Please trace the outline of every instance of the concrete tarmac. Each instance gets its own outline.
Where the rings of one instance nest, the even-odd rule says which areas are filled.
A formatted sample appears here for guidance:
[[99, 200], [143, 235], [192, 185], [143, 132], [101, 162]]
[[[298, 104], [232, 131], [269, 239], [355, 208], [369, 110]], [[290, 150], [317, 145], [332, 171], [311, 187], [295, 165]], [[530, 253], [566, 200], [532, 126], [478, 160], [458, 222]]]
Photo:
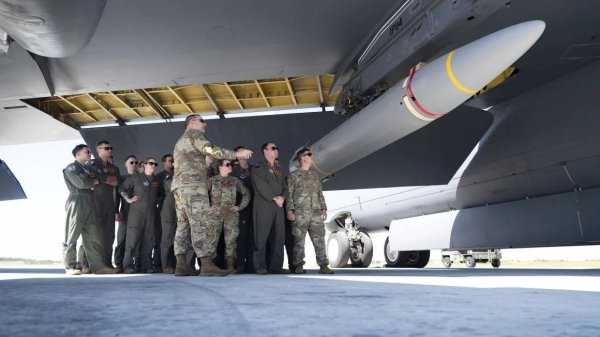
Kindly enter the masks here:
[[59, 268], [0, 268], [0, 336], [312, 336], [596, 336], [600, 336], [600, 269], [458, 269], [336, 269], [333, 276], [318, 275], [315, 269], [303, 275], [282, 276], [232, 275], [225, 277], [177, 277], [160, 274], [152, 275], [68, 276]]

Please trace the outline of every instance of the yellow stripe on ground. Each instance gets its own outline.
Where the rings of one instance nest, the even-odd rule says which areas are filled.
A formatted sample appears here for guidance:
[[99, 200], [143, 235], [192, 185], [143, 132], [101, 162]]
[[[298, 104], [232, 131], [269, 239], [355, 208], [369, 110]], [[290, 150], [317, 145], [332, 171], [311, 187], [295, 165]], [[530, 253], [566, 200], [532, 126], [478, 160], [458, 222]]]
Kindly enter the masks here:
[[451, 61], [454, 51], [451, 51], [448, 55], [446, 62], [446, 68], [449, 78], [454, 85], [460, 90], [465, 93], [472, 95], [478, 92], [478, 90], [472, 90], [465, 87], [457, 80], [453, 73], [451, 66]]

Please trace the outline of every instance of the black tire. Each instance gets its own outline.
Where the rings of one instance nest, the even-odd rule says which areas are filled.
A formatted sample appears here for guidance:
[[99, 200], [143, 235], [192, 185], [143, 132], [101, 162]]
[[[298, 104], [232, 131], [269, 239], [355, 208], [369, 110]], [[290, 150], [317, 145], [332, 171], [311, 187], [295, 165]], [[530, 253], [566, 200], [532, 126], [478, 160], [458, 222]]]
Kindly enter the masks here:
[[407, 251], [393, 252], [389, 250], [389, 237], [387, 237], [384, 246], [384, 256], [388, 267], [399, 268], [424, 268], [428, 264], [430, 257], [430, 251], [427, 250], [423, 251]]
[[443, 257], [442, 261], [445, 268], [450, 268], [452, 264], [452, 260], [451, 262], [450, 257]]
[[353, 267], [358, 268], [367, 268], [372, 261], [373, 255], [373, 246], [372, 241], [370, 237], [367, 233], [361, 232], [359, 236], [360, 238], [360, 245], [358, 254], [355, 257], [354, 254], [350, 253], [350, 261]]
[[465, 265], [469, 268], [474, 268], [476, 266], [476, 262], [474, 258], [472, 256], [468, 256], [466, 257], [465, 258]]
[[[333, 268], [342, 268], [346, 266], [348, 262], [350, 254], [350, 248], [348, 239], [347, 234], [343, 231], [337, 231], [330, 234], [327, 241], [327, 245], [326, 250], [329, 262], [329, 265]], [[337, 248], [335, 254], [331, 254], [330, 249], [330, 244], [334, 239], [337, 244]], [[335, 249], [332, 246], [331, 249]]]
[[491, 264], [494, 268], [499, 268], [501, 264], [501, 261], [498, 259], [494, 260], [493, 261], [492, 259]]

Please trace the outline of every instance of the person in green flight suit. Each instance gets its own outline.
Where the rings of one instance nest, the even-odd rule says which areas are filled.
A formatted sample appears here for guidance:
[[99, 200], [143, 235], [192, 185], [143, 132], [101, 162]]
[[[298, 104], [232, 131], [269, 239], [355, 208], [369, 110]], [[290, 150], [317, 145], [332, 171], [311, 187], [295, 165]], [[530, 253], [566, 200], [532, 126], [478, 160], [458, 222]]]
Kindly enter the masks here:
[[63, 171], [63, 175], [69, 194], [65, 207], [67, 213], [65, 231], [65, 241], [63, 245], [63, 261], [67, 275], [80, 275], [81, 271], [77, 269], [76, 246], [78, 238], [82, 235], [83, 246], [87, 253], [90, 270], [96, 274], [114, 274], [118, 270], [109, 268], [104, 264], [101, 236], [95, 207], [93, 189], [100, 183], [95, 174], [84, 165], [92, 157], [87, 145], [79, 144], [72, 151], [75, 161], [67, 166]]
[[[133, 258], [138, 249], [141, 249], [141, 269], [143, 273], [154, 273], [152, 266], [152, 250], [154, 243], [154, 226], [157, 196], [160, 184], [154, 175], [155, 169], [158, 165], [154, 157], [149, 157], [144, 160], [144, 167], [145, 171], [129, 177], [122, 183], [119, 190], [126, 202], [130, 203], [130, 208], [128, 216], [127, 232], [126, 237], [126, 250], [123, 265], [126, 274], [132, 274], [136, 272], [133, 265]], [[130, 199], [129, 195], [134, 195]]]

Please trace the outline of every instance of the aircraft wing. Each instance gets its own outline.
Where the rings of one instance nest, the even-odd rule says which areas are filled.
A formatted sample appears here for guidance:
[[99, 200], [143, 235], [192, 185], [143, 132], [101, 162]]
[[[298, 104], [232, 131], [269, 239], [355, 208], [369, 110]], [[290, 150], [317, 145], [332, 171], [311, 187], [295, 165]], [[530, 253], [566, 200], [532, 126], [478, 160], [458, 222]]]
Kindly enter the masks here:
[[[404, 5], [405, 1], [381, 0], [376, 5], [358, 0], [278, 2], [234, 0], [210, 3], [189, 0], [173, 3], [134, 0], [107, 2], [93, 35], [81, 51], [67, 57], [39, 59], [14, 41], [7, 52], [13, 63], [0, 65], [0, 99], [19, 98], [32, 107], [78, 130], [90, 144], [101, 138], [108, 138], [124, 151], [115, 156], [131, 154], [159, 156], [172, 151], [172, 145], [182, 130], [182, 123], [171, 123], [193, 112], [220, 119], [210, 122], [208, 134], [220, 145], [232, 147], [242, 143], [254, 149], [268, 139], [284, 145], [281, 163], [287, 162], [292, 151], [308, 141], [314, 142], [343, 122], [344, 118], [325, 112], [336, 102], [338, 91], [328, 97], [331, 88], [336, 86], [333, 73], [346, 70], [344, 61], [357, 59], [352, 50], [360, 52], [365, 40], [377, 32], [393, 10]], [[439, 39], [426, 45], [423, 62], [427, 62], [477, 39], [512, 25], [531, 20], [543, 20], [547, 28], [532, 48], [513, 64], [512, 76], [492, 88], [482, 90], [457, 110], [470, 115], [469, 106], [480, 109], [491, 107], [597, 60], [600, 56], [597, 39], [596, 13], [600, 12], [600, 2], [594, 0], [556, 1], [551, 6], [544, 0], [511, 1], [483, 19], [467, 17], [470, 29], [460, 30], [460, 34], [442, 34]], [[472, 133], [465, 133], [465, 141], [446, 164], [438, 166], [448, 171], [429, 174], [430, 181], [419, 174], [431, 169], [426, 160], [412, 158], [410, 172], [403, 175], [390, 171], [377, 182], [353, 187], [384, 186], [385, 182], [409, 185], [435, 183], [452, 175], [459, 157], [473, 149], [473, 139], [485, 129], [488, 119], [460, 121], [459, 112], [454, 111], [422, 130], [432, 142], [448, 139], [441, 124], [455, 122], [462, 132], [474, 124]], [[359, 181], [358, 176], [377, 167], [386, 169], [383, 159], [396, 158], [390, 165], [398, 165], [402, 160], [397, 151], [420, 135], [416, 133], [369, 156], [338, 173], [328, 184], [343, 189], [336, 181], [347, 180]], [[276, 115], [267, 117], [237, 118], [244, 113], [271, 110]], [[315, 108], [319, 113], [284, 115], [281, 110]], [[101, 129], [80, 129], [94, 126], [113, 126]], [[413, 178], [408, 182], [398, 180], [399, 176]], [[161, 122], [153, 125], [133, 125], [147, 122]], [[21, 129], [21, 135], [31, 131], [30, 127]], [[57, 94], [49, 98], [51, 89]]]
[[0, 159], [0, 186], [3, 186], [0, 190], [0, 201], [16, 200], [21, 199], [26, 199], [27, 197], [24, 191], [16, 177], [13, 174], [6, 163]]

